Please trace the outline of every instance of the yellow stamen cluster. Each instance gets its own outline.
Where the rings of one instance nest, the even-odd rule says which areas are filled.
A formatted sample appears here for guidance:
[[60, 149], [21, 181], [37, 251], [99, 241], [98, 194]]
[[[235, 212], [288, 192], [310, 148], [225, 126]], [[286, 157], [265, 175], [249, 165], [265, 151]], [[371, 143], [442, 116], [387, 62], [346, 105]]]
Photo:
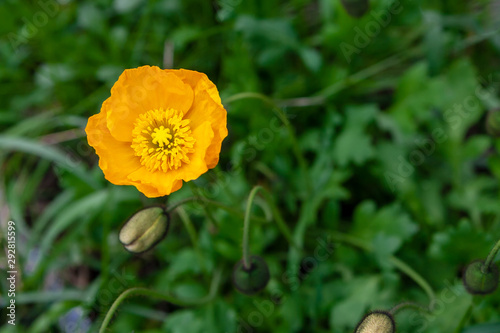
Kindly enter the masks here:
[[183, 113], [170, 108], [165, 111], [161, 108], [152, 110], [140, 115], [135, 122], [135, 126], [133, 132], [133, 140], [131, 146], [135, 150], [135, 155], [140, 157], [141, 164], [145, 166], [149, 171], [154, 171], [159, 170], [166, 172], [173, 169], [177, 169], [184, 163], [190, 164], [190, 160], [188, 154], [194, 152], [194, 146], [195, 140], [188, 125], [190, 121], [189, 119], [183, 119]]

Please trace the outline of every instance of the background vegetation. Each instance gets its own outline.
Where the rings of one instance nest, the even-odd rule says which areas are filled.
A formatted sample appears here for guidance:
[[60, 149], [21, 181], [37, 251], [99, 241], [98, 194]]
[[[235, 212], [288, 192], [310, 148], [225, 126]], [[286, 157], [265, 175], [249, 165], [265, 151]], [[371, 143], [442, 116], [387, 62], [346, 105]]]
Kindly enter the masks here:
[[[372, 0], [370, 9], [361, 19], [349, 16], [338, 0], [221, 0], [217, 1], [173, 0], [20, 1], [3, 0], [0, 5], [0, 161], [1, 171], [0, 192], [2, 243], [8, 219], [16, 222], [19, 278], [17, 285], [17, 326], [3, 325], [0, 332], [95, 332], [114, 299], [125, 289], [143, 285], [185, 299], [204, 297], [216, 269], [223, 272], [216, 298], [203, 305], [186, 308], [148, 297], [130, 298], [118, 310], [109, 332], [352, 332], [363, 314], [372, 309], [388, 309], [406, 299], [428, 305], [430, 296], [400, 268], [403, 261], [426, 280], [437, 295], [432, 316], [406, 311], [397, 316], [398, 332], [452, 332], [483, 333], [500, 331], [500, 293], [473, 298], [463, 290], [460, 280], [463, 267], [472, 260], [485, 257], [500, 236], [499, 194], [500, 142], [487, 118], [499, 107], [500, 3], [493, 1]], [[229, 136], [224, 142], [219, 166], [165, 199], [148, 199], [132, 187], [116, 186], [106, 182], [83, 132], [88, 117], [97, 112], [122, 70], [145, 64], [202, 71], [217, 84], [228, 113]], [[260, 195], [252, 211], [251, 252], [265, 258], [272, 276], [266, 289], [252, 298], [238, 293], [231, 284], [231, 269], [240, 258], [243, 214], [250, 189], [258, 183], [268, 190], [303, 251], [291, 248], [273, 221], [269, 204]], [[138, 256], [128, 253], [117, 240], [121, 224], [138, 209], [155, 204], [170, 204], [192, 196], [202, 196], [219, 203], [219, 207], [199, 202], [189, 203], [173, 212], [168, 237], [150, 252]], [[276, 115], [276, 105], [284, 111], [297, 138], [296, 142]], [[6, 295], [6, 274], [1, 270], [1, 295]], [[190, 221], [197, 235], [185, 231]], [[0, 267], [6, 268], [2, 250]]]

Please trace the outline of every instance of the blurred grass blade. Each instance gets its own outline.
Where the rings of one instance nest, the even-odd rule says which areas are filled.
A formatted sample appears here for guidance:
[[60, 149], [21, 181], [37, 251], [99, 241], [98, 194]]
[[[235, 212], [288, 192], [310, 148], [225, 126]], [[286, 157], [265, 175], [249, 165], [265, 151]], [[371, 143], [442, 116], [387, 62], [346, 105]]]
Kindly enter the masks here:
[[44, 232], [41, 244], [41, 256], [45, 255], [47, 251], [58, 235], [66, 229], [79, 218], [90, 213], [100, 209], [107, 203], [108, 191], [106, 190], [101, 190], [101, 191], [93, 193], [75, 202], [60, 213], [57, 218], [49, 227], [49, 229]]
[[38, 317], [30, 327], [28, 333], [41, 333], [50, 332], [50, 328], [57, 323], [60, 318], [74, 307], [78, 305], [78, 303], [73, 301], [65, 301], [57, 303], [50, 306], [43, 314]]
[[68, 190], [61, 193], [55, 198], [51, 202], [44, 210], [40, 216], [33, 224], [32, 233], [32, 237], [29, 242], [29, 248], [31, 249], [34, 245], [39, 243], [39, 238], [42, 237], [42, 232], [46, 227], [47, 223], [56, 215], [68, 205], [69, 205], [74, 198], [75, 195], [73, 190]]
[[55, 163], [62, 168], [73, 174], [89, 185], [96, 189], [100, 186], [98, 184], [83, 167], [81, 160], [76, 162], [70, 157], [62, 151], [52, 146], [46, 145], [30, 139], [1, 135], [0, 136], [0, 148], [4, 151], [14, 151], [21, 152], [38, 156], [41, 158], [49, 160]]

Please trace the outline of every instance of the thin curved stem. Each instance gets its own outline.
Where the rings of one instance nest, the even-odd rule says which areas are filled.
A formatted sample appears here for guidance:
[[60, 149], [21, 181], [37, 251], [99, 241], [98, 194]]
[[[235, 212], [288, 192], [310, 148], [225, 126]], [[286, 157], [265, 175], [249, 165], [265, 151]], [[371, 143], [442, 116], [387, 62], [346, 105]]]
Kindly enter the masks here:
[[243, 255], [243, 265], [244, 269], [250, 269], [251, 265], [249, 259], [250, 256], [249, 251], [249, 239], [250, 221], [251, 209], [253, 201], [258, 191], [263, 188], [260, 185], [254, 186], [249, 195], [247, 201], [244, 219], [243, 234], [242, 246], [243, 250], [242, 249]]
[[[243, 219], [244, 215], [244, 212], [216, 201], [213, 201], [200, 196], [200, 197], [193, 196], [179, 201], [173, 204], [165, 210], [168, 212], [171, 212], [180, 206], [190, 202], [202, 201], [207, 204], [221, 209], [231, 214], [236, 215]], [[258, 217], [252, 217], [252, 220], [262, 222], [266, 220]]]
[[275, 204], [270, 193], [266, 189], [259, 185], [256, 185], [251, 191], [248, 198], [246, 208], [244, 220], [243, 239], [243, 262], [244, 268], [248, 269], [250, 268], [249, 257], [249, 234], [251, 215], [251, 210], [252, 204], [258, 191], [261, 191], [264, 195], [264, 199], [269, 205], [273, 214], [273, 218], [281, 232], [290, 245], [295, 247], [300, 250], [300, 248], [293, 240], [292, 235], [279, 210]]
[[454, 333], [458, 333], [462, 332], [467, 322], [470, 318], [471, 315], [474, 308], [474, 298], [473, 298], [470, 303], [468, 308], [467, 309], [464, 313], [459, 323], [454, 332]]
[[390, 256], [389, 260], [401, 271], [411, 278], [415, 282], [425, 291], [431, 302], [436, 298], [435, 294], [432, 288], [426, 280], [410, 266], [398, 258], [394, 256]]
[[287, 241], [290, 245], [295, 247], [300, 250], [301, 248], [293, 241], [293, 237], [291, 232], [283, 218], [270, 193], [264, 188], [262, 188], [262, 192], [264, 195], [266, 201], [269, 205], [275, 221], [278, 227]]
[[[286, 127], [292, 142], [292, 149], [298, 161], [299, 165], [304, 177], [308, 177], [307, 170], [307, 164], [304, 156], [301, 151], [299, 147], [298, 141], [293, 128], [286, 115], [273, 99], [263, 94], [254, 92], [242, 92], [229, 97], [223, 102], [227, 103], [231, 103], [238, 100], [250, 98], [257, 99], [261, 100], [271, 106], [272, 111], [273, 111]], [[307, 181], [306, 184], [310, 184]]]
[[187, 203], [199, 200], [199, 198], [197, 197], [189, 197], [178, 201], [166, 208], [166, 211], [170, 213], [171, 212], [175, 210], [177, 208]]
[[188, 233], [193, 246], [198, 249], [198, 238], [196, 230], [193, 225], [192, 221], [191, 220], [183, 208], [179, 207], [178, 213]]
[[486, 274], [489, 272], [490, 266], [495, 258], [497, 254], [500, 249], [500, 241], [499, 239], [493, 248], [490, 252], [484, 264], [481, 269], [484, 274]]
[[[411, 267], [401, 260], [396, 257], [391, 255], [389, 258], [390, 262], [397, 268], [411, 278], [414, 282], [418, 284], [428, 296], [431, 302], [433, 302], [435, 298], [435, 293], [432, 288], [426, 280], [418, 273]], [[372, 246], [359, 238], [338, 232], [331, 233], [332, 239], [360, 248], [368, 252], [372, 252], [373, 250]]]
[[219, 286], [222, 273], [219, 268], [214, 274], [211, 284], [209, 293], [204, 297], [197, 300], [184, 300], [178, 299], [170, 295], [145, 288], [137, 287], [128, 289], [121, 293], [111, 306], [106, 315], [100, 328], [99, 333], [104, 333], [112, 318], [114, 313], [120, 305], [127, 297], [143, 295], [144, 296], [159, 298], [170, 303], [181, 306], [192, 306], [201, 305], [210, 302], [215, 296]]
[[399, 304], [398, 304], [392, 308], [389, 312], [392, 315], [396, 315], [398, 312], [407, 308], [412, 308], [418, 310], [427, 314], [429, 314], [431, 313], [429, 309], [422, 306], [416, 303], [412, 302], [404, 302]]
[[201, 250], [200, 249], [198, 241], [198, 236], [195, 228], [189, 216], [182, 207], [178, 207], [178, 208], [177, 212], [188, 233], [195, 252], [198, 258], [201, 267], [205, 270], [206, 266], [203, 254]]

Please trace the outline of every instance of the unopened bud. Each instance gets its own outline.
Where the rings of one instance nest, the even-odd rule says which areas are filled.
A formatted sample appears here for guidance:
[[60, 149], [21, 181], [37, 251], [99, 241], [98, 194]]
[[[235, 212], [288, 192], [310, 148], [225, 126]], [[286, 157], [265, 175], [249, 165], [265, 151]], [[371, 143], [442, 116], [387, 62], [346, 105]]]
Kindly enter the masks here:
[[383, 311], [373, 311], [365, 316], [359, 323], [354, 332], [355, 333], [394, 333], [396, 329], [395, 322], [392, 315], [390, 313]]
[[361, 17], [368, 11], [369, 7], [369, 0], [341, 0], [341, 2], [344, 7], [349, 15], [356, 18], [360, 18]]
[[251, 295], [265, 288], [270, 278], [270, 275], [268, 267], [265, 261], [261, 257], [257, 256], [250, 256], [249, 260], [250, 264], [249, 268], [244, 267], [244, 261], [240, 260], [234, 267], [232, 276], [234, 287], [244, 294]]
[[134, 214], [122, 227], [119, 234], [119, 240], [127, 250], [133, 253], [142, 253], [152, 248], [166, 236], [169, 226], [169, 219], [167, 214], [163, 208], [159, 207], [149, 207], [141, 210]]
[[492, 263], [485, 271], [484, 261], [478, 260], [469, 264], [466, 268], [463, 275], [463, 282], [466, 289], [469, 293], [474, 294], [478, 294], [483, 295], [493, 293], [497, 289], [499, 281], [499, 271], [497, 266]]

